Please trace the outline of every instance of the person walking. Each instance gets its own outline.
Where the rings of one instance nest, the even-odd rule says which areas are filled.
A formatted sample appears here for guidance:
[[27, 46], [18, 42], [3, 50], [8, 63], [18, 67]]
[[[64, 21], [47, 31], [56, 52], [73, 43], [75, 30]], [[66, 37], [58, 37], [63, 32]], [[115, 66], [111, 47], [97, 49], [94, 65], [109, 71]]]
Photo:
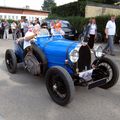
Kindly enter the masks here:
[[4, 39], [8, 39], [9, 31], [9, 24], [7, 20], [4, 20], [3, 27], [4, 25], [4, 33], [3, 37]]
[[95, 18], [93, 18], [92, 17], [90, 26], [89, 31], [89, 35], [88, 46], [91, 48], [89, 49], [93, 49], [94, 45], [94, 42], [97, 35], [97, 27]]
[[107, 41], [107, 45], [105, 47], [103, 51], [104, 53], [108, 53], [108, 49], [110, 51], [110, 55], [115, 56], [114, 49], [114, 37], [116, 33], [116, 26], [115, 19], [116, 19], [115, 15], [112, 15], [110, 20], [107, 22], [105, 30], [106, 37]]

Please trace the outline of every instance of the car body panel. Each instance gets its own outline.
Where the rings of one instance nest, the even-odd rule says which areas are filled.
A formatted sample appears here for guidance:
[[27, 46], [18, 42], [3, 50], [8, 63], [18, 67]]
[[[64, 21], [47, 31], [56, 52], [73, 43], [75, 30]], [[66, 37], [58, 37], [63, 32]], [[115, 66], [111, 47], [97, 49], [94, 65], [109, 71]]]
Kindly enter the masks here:
[[[66, 68], [65, 61], [67, 58], [71, 50], [75, 48], [78, 44], [79, 42], [72, 41], [64, 39], [62, 36], [58, 35], [57, 36], [49, 37], [38, 37], [35, 42], [35, 43], [44, 53], [47, 59], [48, 63], [48, 68], [52, 67], [53, 66], [61, 66], [65, 68]], [[69, 68], [66, 69], [69, 71], [70, 71], [72, 70], [68, 70]]]

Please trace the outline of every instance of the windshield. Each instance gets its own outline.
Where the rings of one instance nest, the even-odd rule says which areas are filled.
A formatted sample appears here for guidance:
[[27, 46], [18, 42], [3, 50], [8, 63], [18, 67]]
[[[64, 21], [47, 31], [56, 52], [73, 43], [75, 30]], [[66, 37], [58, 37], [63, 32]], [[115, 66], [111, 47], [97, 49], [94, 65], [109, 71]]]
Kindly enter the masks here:
[[61, 25], [63, 25], [60, 27], [65, 28], [69, 27], [69, 24], [67, 23], [63, 23], [63, 21]]
[[[66, 28], [70, 27], [70, 23], [67, 21], [61, 21], [61, 26], [62, 28]], [[50, 27], [50, 25], [51, 21], [47, 21], [48, 27], [49, 29]]]

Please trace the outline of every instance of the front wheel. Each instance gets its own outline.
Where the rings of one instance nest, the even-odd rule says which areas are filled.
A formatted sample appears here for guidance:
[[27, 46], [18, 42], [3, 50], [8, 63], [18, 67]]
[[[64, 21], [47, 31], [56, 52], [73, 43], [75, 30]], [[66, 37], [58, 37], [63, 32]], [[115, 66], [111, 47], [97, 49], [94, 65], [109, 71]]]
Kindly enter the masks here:
[[98, 67], [102, 69], [102, 71], [106, 74], [107, 78], [107, 80], [106, 84], [105, 84], [101, 86], [100, 87], [104, 89], [107, 89], [113, 86], [117, 83], [119, 76], [119, 71], [117, 66], [111, 59], [104, 57], [96, 60], [95, 60], [93, 64]]
[[51, 68], [47, 71], [46, 76], [46, 83], [47, 89], [50, 95], [53, 100], [53, 101], [62, 106], [63, 106], [69, 103], [73, 97], [74, 93], [75, 90], [73, 81], [71, 77], [67, 71], [63, 68], [59, 66], [55, 66]]

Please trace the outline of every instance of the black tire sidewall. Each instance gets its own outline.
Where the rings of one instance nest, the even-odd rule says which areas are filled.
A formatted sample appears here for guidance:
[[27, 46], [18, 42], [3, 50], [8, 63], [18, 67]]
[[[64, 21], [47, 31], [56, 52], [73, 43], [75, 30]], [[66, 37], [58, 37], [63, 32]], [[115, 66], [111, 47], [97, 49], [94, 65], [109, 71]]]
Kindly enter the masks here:
[[100, 86], [100, 88], [107, 89], [113, 86], [117, 83], [119, 76], [119, 70], [116, 64], [110, 59], [106, 57], [103, 57], [99, 59], [99, 61], [97, 65], [102, 64], [100, 63], [105, 63], [109, 64], [112, 70], [113, 74], [112, 79], [109, 81], [104, 85]]
[[[7, 50], [6, 51], [5, 56], [5, 60], [7, 68], [10, 73], [16, 73], [17, 67], [17, 59], [15, 54], [13, 50], [9, 49]], [[7, 59], [8, 55], [10, 55], [12, 59], [13, 65], [11, 69], [10, 68], [7, 63]]]
[[[73, 81], [71, 77], [67, 71], [63, 68], [59, 66], [55, 66], [51, 68], [47, 71], [45, 79], [46, 79], [46, 86], [48, 91], [50, 95], [53, 100], [54, 101], [58, 104], [63, 106], [66, 105], [73, 99], [74, 93], [75, 90]], [[66, 87], [67, 91], [67, 96], [62, 102], [60, 99], [60, 101], [57, 99], [56, 98], [53, 94], [51, 90], [49, 88], [49, 84], [48, 86], [49, 82], [49, 80], [53, 74], [54, 76], [55, 74], [59, 74], [59, 76], [65, 81], [63, 81]]]

